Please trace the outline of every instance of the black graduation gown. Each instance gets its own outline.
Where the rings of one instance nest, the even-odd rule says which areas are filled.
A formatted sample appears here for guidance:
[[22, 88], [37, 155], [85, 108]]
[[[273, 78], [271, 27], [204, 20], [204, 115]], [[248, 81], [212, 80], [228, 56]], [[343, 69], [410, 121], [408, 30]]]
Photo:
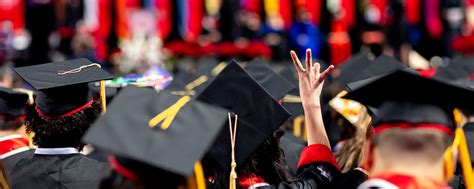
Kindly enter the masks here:
[[299, 168], [298, 170], [298, 174], [295, 179], [287, 182], [283, 182], [277, 185], [258, 187], [256, 188], [260, 189], [320, 189], [331, 188], [331, 183], [334, 178], [332, 176], [339, 174], [339, 170], [332, 165], [328, 163], [312, 163]]
[[341, 174], [333, 180], [331, 188], [340, 189], [356, 189], [357, 187], [368, 179], [368, 175], [361, 171], [356, 169], [354, 169], [342, 174]]
[[290, 176], [291, 175], [295, 175], [297, 171], [297, 167], [301, 152], [306, 145], [304, 141], [294, 136], [291, 132], [285, 131], [284, 135], [280, 138], [280, 144], [282, 149], [284, 153], [286, 164], [288, 167]]
[[28, 189], [32, 188], [39, 189], [74, 189], [97, 188], [104, 172], [107, 168], [106, 164], [89, 158], [84, 155], [78, 153], [76, 154], [54, 155], [41, 155], [35, 154], [32, 158], [20, 160], [14, 167], [9, 175], [11, 187], [17, 189]]
[[2, 161], [4, 165], [6, 173], [9, 174], [14, 166], [22, 159], [28, 158], [27, 159], [32, 157], [34, 153], [34, 149], [29, 149], [31, 150], [24, 151], [10, 156], [5, 158], [6, 159], [2, 159]]

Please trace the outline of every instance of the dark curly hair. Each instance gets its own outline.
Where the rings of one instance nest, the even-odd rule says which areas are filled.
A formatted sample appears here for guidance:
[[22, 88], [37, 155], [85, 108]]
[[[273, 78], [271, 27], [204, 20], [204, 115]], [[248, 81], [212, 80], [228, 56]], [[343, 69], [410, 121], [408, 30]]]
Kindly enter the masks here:
[[[259, 176], [267, 183], [274, 185], [288, 180], [287, 167], [283, 157], [284, 153], [280, 146], [280, 137], [283, 135], [277, 131], [263, 143], [259, 147], [255, 153], [247, 160], [243, 166], [240, 166], [237, 171], [238, 175], [249, 175], [254, 174]], [[210, 188], [222, 189], [229, 188], [229, 173], [228, 169], [223, 169], [214, 158], [213, 158], [208, 154], [204, 157], [203, 162], [204, 170], [207, 177], [213, 177], [213, 182], [210, 186]]]
[[56, 119], [48, 119], [41, 116], [37, 113], [35, 105], [32, 105], [27, 108], [26, 124], [28, 133], [34, 132], [33, 142], [40, 147], [50, 148], [69, 147], [73, 147], [81, 151], [84, 145], [81, 141], [83, 135], [96, 119], [100, 116], [102, 108], [99, 100], [94, 100], [94, 102], [88, 107], [70, 116], [63, 117]]

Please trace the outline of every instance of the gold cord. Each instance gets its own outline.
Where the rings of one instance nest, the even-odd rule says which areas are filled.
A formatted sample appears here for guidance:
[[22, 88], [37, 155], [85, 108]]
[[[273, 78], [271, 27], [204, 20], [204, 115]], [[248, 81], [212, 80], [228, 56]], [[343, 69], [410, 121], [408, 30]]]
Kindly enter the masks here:
[[199, 77], [185, 86], [185, 89], [188, 90], [188, 91], [193, 89], [199, 86], [208, 81], [208, 77], [205, 75], [203, 75]]
[[102, 80], [100, 82], [100, 94], [102, 109], [102, 114], [105, 114], [106, 110], [106, 97], [105, 82], [106, 81]]
[[231, 168], [229, 186], [230, 189], [236, 189], [237, 185], [236, 183], [237, 175], [236, 170], [235, 170], [237, 166], [235, 159], [235, 151], [236, 133], [237, 129], [238, 115], [235, 115], [235, 118], [234, 127], [232, 127], [232, 122], [230, 113], [228, 113], [229, 126], [231, 147]]
[[188, 96], [182, 96], [177, 102], [166, 109], [162, 112], [158, 114], [150, 120], [148, 124], [150, 128], [156, 127], [159, 123], [163, 122], [162, 123], [160, 127], [163, 131], [164, 130], [168, 129], [174, 119], [179, 111], [183, 107], [189, 102], [191, 98]]

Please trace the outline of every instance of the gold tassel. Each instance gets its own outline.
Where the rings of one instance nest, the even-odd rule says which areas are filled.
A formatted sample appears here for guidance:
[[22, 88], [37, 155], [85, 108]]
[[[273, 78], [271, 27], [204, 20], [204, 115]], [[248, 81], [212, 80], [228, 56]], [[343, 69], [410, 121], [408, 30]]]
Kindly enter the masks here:
[[102, 107], [102, 114], [105, 114], [106, 110], [107, 103], [106, 100], [105, 82], [106, 81], [102, 80], [100, 82], [100, 95]]
[[164, 130], [168, 129], [174, 119], [181, 108], [189, 102], [191, 98], [188, 96], [182, 96], [177, 102], [166, 109], [162, 112], [158, 114], [150, 120], [148, 124], [150, 128], [154, 128], [155, 127], [161, 122], [163, 122], [160, 127], [163, 131]]
[[302, 115], [301, 115], [294, 118], [293, 123], [293, 133], [296, 137], [300, 137], [303, 138], [303, 132], [302, 130], [304, 126], [303, 124], [304, 120], [304, 116]]
[[192, 90], [197, 87], [208, 81], [208, 77], [205, 75], [203, 75], [199, 77], [185, 86], [185, 89], [189, 91], [190, 90]]
[[236, 189], [237, 187], [236, 178], [237, 180], [238, 176], [235, 169], [236, 169], [237, 165], [235, 159], [235, 149], [236, 135], [237, 127], [238, 117], [236, 114], [235, 117], [234, 127], [232, 129], [232, 122], [230, 113], [228, 113], [229, 126], [231, 147], [231, 170], [229, 180], [229, 189]]
[[204, 173], [202, 165], [200, 162], [196, 162], [194, 166], [197, 189], [206, 189], [206, 187]]
[[464, 132], [462, 128], [457, 128], [456, 131], [456, 136], [459, 136], [459, 155], [464, 177], [466, 188], [473, 189], [474, 187], [474, 179], [471, 162], [470, 157], [468, 150], [467, 143], [466, 141]]

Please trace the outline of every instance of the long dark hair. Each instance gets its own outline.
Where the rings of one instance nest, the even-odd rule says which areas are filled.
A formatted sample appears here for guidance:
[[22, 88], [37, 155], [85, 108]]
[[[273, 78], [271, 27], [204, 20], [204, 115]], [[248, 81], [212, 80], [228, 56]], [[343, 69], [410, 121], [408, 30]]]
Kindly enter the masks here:
[[[279, 140], [281, 136], [277, 131], [263, 143], [258, 149], [237, 171], [238, 175], [249, 175], [253, 174], [262, 178], [266, 183], [273, 184], [277, 184], [288, 180], [286, 162], [285, 164], [283, 150], [281, 149]], [[223, 189], [229, 188], [229, 173], [228, 169], [223, 169], [213, 157], [208, 154], [204, 157], [203, 162], [204, 169], [206, 176], [212, 178], [212, 183], [208, 183], [210, 188]]]

